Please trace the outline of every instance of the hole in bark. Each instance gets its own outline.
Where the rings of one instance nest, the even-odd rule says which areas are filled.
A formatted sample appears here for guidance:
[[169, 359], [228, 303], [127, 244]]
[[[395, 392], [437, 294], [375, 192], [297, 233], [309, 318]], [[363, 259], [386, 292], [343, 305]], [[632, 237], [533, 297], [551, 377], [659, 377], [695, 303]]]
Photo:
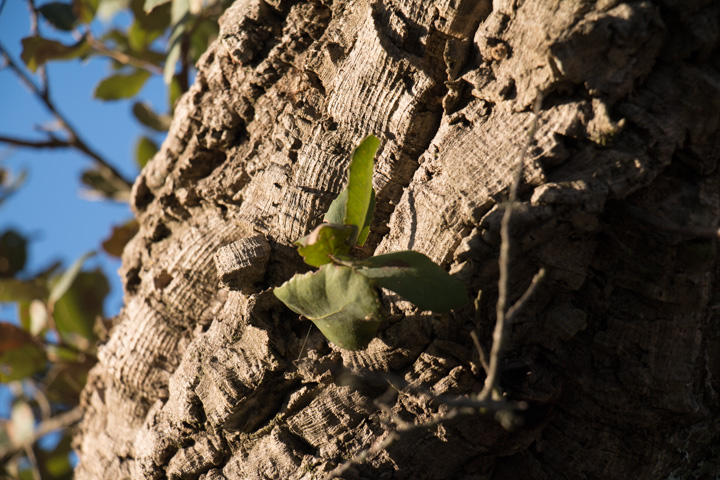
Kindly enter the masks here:
[[133, 203], [135, 207], [138, 211], [142, 211], [154, 200], [154, 196], [148, 187], [144, 176], [141, 176], [140, 180], [135, 190], [133, 199]]
[[139, 275], [140, 267], [135, 267], [128, 270], [125, 277], [125, 285], [128, 293], [136, 293], [139, 286], [141, 282], [141, 279]]
[[154, 285], [157, 290], [163, 290], [171, 282], [173, 278], [166, 270], [162, 270], [159, 275], [154, 278]]

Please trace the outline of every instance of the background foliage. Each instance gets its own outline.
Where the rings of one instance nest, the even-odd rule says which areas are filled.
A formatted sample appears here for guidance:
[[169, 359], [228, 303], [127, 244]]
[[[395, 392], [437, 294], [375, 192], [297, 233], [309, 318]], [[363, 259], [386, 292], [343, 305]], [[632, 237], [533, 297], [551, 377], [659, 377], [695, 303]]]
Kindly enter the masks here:
[[[124, 101], [145, 132], [137, 139], [122, 139], [135, 144], [135, 161], [139, 169], [157, 152], [159, 143], [169, 126], [176, 100], [191, 84], [194, 64], [217, 34], [217, 20], [229, 1], [217, 0], [71, 0], [45, 2], [27, 0], [30, 30], [22, 41], [20, 58], [13, 56], [12, 49], [0, 43], [1, 75], [11, 75], [31, 92], [35, 100], [54, 121], [36, 125], [35, 132], [19, 137], [0, 132], [0, 162], [13, 149], [67, 149], [79, 153], [90, 163], [79, 176], [87, 197], [109, 202], [127, 202], [133, 179], [125, 176], [78, 131], [55, 99], [64, 93], [56, 89], [48, 74], [48, 65], [63, 63], [73, 66], [82, 77], [84, 66], [94, 59], [107, 59], [109, 74], [99, 80], [92, 94], [100, 102]], [[94, 251], [82, 256], [65, 269], [59, 261], [35, 270], [28, 268], [28, 250], [32, 239], [17, 228], [0, 229], [0, 303], [14, 306], [18, 318], [0, 318], [0, 378], [10, 406], [8, 418], [0, 419], [0, 476], [15, 478], [72, 478], [71, 427], [80, 420], [79, 396], [89, 371], [96, 362], [96, 345], [107, 335], [112, 320], [104, 318], [103, 303], [111, 290], [106, 271], [87, 267], [87, 260], [97, 254], [119, 257], [125, 244], [138, 229], [134, 220], [130, 219], [114, 227], [112, 234]], [[151, 105], [137, 98], [152, 76], [164, 77], [169, 111], [155, 111]], [[8, 199], [24, 187], [27, 172], [12, 170], [0, 163], [0, 212]], [[98, 120], [112, 127], [112, 118]], [[0, 0], [0, 17], [7, 1]]]

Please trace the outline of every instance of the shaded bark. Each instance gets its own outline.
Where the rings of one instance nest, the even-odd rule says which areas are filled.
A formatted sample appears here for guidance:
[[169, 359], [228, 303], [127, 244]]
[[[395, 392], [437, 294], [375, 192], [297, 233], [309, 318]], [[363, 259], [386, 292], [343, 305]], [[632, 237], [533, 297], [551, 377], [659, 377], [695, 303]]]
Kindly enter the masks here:
[[[718, 464], [720, 365], [716, 241], [696, 232], [720, 223], [720, 4], [710, 1], [446, 1], [402, 0], [398, 2], [238, 0], [221, 19], [221, 37], [200, 60], [196, 83], [180, 101], [167, 141], [134, 184], [132, 203], [141, 227], [123, 255], [125, 305], [84, 391], [85, 417], [76, 440], [81, 459], [77, 478], [318, 478], [389, 434], [392, 421], [422, 423], [448, 411], [447, 397], [480, 393], [485, 377], [469, 334], [475, 328], [488, 351], [494, 322], [500, 217], [520, 148], [533, 118], [531, 106], [541, 92], [544, 98], [520, 191], [523, 207], [513, 221], [512, 300], [519, 298], [540, 266], [549, 272], [535, 297], [513, 325], [500, 381], [509, 399], [527, 402], [520, 427], [506, 432], [491, 415], [465, 416], [410, 433], [343, 474], [343, 478], [495, 479], [662, 478], [710, 471]], [[476, 311], [470, 306], [451, 315], [432, 315], [384, 292], [385, 321], [367, 351], [340, 351], [275, 299], [270, 290], [305, 268], [291, 243], [314, 227], [344, 183], [350, 150], [369, 132], [382, 139], [374, 180], [378, 206], [364, 255], [407, 249], [422, 251], [465, 282], [471, 295], [483, 291]]]

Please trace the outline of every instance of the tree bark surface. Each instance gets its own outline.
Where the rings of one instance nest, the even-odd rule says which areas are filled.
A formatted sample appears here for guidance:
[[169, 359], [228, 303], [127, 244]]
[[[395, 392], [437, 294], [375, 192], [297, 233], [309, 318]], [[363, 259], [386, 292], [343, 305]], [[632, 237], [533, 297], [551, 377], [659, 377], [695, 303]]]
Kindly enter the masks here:
[[[514, 429], [505, 430], [492, 415], [466, 415], [398, 434], [398, 440], [342, 473], [346, 479], [500, 479], [715, 478], [719, 453], [720, 332], [717, 243], [711, 236], [720, 221], [720, 7], [717, 1], [380, 0], [239, 0], [222, 16], [220, 37], [199, 61], [196, 82], [178, 104], [168, 139], [134, 184], [132, 202], [141, 230], [125, 249], [122, 270], [126, 301], [83, 394], [85, 415], [76, 439], [79, 479], [317, 479], [389, 436], [396, 426], [425, 423], [453, 410], [452, 402], [481, 392], [486, 377], [469, 333], [475, 329], [486, 352], [490, 349], [497, 296], [499, 225], [513, 172], [533, 121], [532, 106], [540, 94], [543, 99], [520, 187], [522, 206], [513, 218], [510, 301], [518, 300], [540, 266], [548, 272], [538, 291], [513, 324], [502, 362], [501, 386], [510, 400], [528, 404]], [[271, 288], [308, 269], [291, 244], [314, 228], [345, 182], [350, 151], [370, 132], [381, 138], [374, 180], [378, 203], [364, 255], [410, 249], [424, 253], [464, 282], [477, 303], [443, 316], [421, 311], [386, 291], [383, 295], [384, 320], [377, 338], [362, 352], [341, 351], [274, 298]]]

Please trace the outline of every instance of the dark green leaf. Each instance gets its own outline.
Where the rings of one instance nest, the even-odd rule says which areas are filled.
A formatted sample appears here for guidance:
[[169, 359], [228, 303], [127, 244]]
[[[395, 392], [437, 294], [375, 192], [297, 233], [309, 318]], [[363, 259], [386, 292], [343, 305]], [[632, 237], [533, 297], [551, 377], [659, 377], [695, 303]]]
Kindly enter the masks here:
[[145, 0], [144, 7], [145, 12], [149, 13], [154, 9], [159, 6], [167, 3], [171, 1], [169, 0]]
[[73, 45], [69, 46], [56, 41], [36, 36], [23, 38], [22, 41], [23, 49], [21, 57], [31, 71], [36, 72], [37, 68], [50, 60], [65, 60], [79, 57], [89, 53], [90, 47], [84, 38]]
[[69, 349], [61, 356], [56, 355], [51, 349], [59, 350], [58, 346], [48, 345], [48, 357], [52, 363], [50, 370], [46, 378], [45, 391], [48, 396], [48, 400], [70, 406], [78, 405], [79, 400], [79, 396], [83, 386], [86, 382], [88, 371], [94, 364], [95, 360], [89, 360], [87, 355], [81, 354]]
[[84, 23], [90, 23], [94, 19], [97, 9], [99, 5], [99, 0], [73, 0], [73, 8], [79, 20]]
[[139, 138], [139, 139], [136, 145], [136, 159], [138, 166], [142, 169], [153, 156], [157, 153], [158, 149], [157, 144], [147, 137], [143, 136]]
[[347, 225], [355, 225], [360, 233], [364, 229], [370, 206], [373, 188], [372, 183], [374, 160], [374, 156], [379, 144], [379, 140], [373, 135], [369, 135], [357, 146], [353, 152], [348, 174], [348, 197], [344, 221], [343, 223]]
[[16, 231], [11, 228], [0, 235], [0, 277], [11, 277], [24, 268], [27, 257], [27, 240]]
[[152, 43], [156, 39], [161, 35], [162, 31], [158, 30], [146, 30], [136, 21], [127, 29], [127, 38], [128, 44], [133, 51], [142, 52], [148, 48]]
[[144, 8], [147, 0], [131, 0], [130, 7], [133, 13], [136, 22], [143, 30], [150, 31], [163, 31], [170, 26], [170, 10], [171, 6], [169, 2], [152, 9], [149, 13]]
[[410, 251], [401, 251], [372, 257], [356, 263], [359, 273], [373, 280], [377, 285], [393, 291], [416, 305], [421, 309], [441, 313], [460, 307], [468, 302], [465, 284], [451, 276], [426, 256], [418, 252]]
[[96, 318], [103, 315], [103, 302], [109, 291], [109, 284], [102, 270], [96, 269], [92, 271], [79, 273], [69, 290], [55, 305], [53, 315], [59, 333], [66, 342], [84, 351], [92, 348], [96, 339], [94, 328]]
[[122, 201], [126, 201], [129, 196], [129, 190], [126, 184], [122, 182], [116, 177], [109, 172], [92, 169], [83, 172], [81, 176], [81, 182], [91, 188], [90, 193], [99, 197], [104, 198]]
[[136, 220], [133, 219], [120, 226], [114, 226], [112, 232], [109, 237], [102, 242], [102, 247], [107, 254], [120, 258], [125, 246], [134, 236], [139, 231], [139, 226]]
[[12, 324], [5, 322], [0, 322], [0, 382], [7, 382], [21, 379], [34, 374], [42, 370], [46, 367], [46, 359], [45, 354], [42, 349], [33, 339], [29, 333]]
[[132, 112], [140, 123], [159, 132], [166, 132], [169, 128], [171, 121], [171, 117], [168, 115], [160, 115], [154, 112], [152, 108], [147, 103], [136, 102], [133, 106]]
[[61, 430], [63, 437], [51, 450], [46, 450], [42, 448], [38, 449], [36, 454], [38, 465], [43, 473], [42, 478], [57, 480], [71, 480], [73, 477], [73, 468], [70, 462], [70, 454], [72, 450], [72, 428], [66, 428]]
[[375, 335], [381, 318], [379, 301], [371, 282], [364, 276], [357, 273], [353, 268], [328, 264], [323, 266], [316, 272], [312, 272], [302, 275], [297, 275], [274, 290], [275, 295], [293, 311], [310, 319], [330, 341], [342, 348], [352, 350], [364, 349]]
[[219, 33], [219, 28], [217, 20], [213, 18], [204, 18], [192, 31], [190, 38], [189, 53], [191, 62], [195, 64], [207, 49], [209, 44], [217, 38]]
[[74, 28], [78, 20], [73, 11], [73, 6], [70, 4], [59, 2], [50, 2], [39, 7], [38, 10], [42, 16], [46, 18], [53, 26], [61, 30], [70, 31]]
[[324, 223], [319, 226], [308, 235], [300, 239], [294, 244], [298, 246], [298, 253], [304, 257], [305, 262], [310, 265], [318, 267], [324, 264], [332, 262], [333, 257], [338, 258], [347, 257], [351, 249], [351, 242], [356, 233], [356, 227], [337, 224], [330, 224]]
[[115, 100], [133, 97], [139, 92], [151, 74], [144, 70], [138, 70], [130, 74], [117, 74], [106, 78], [99, 83], [94, 92], [94, 97], [104, 100]]
[[41, 279], [33, 279], [24, 281], [12, 278], [4, 278], [0, 280], [0, 302], [7, 302], [30, 301], [34, 299], [43, 299], [47, 297], [48, 291]]

